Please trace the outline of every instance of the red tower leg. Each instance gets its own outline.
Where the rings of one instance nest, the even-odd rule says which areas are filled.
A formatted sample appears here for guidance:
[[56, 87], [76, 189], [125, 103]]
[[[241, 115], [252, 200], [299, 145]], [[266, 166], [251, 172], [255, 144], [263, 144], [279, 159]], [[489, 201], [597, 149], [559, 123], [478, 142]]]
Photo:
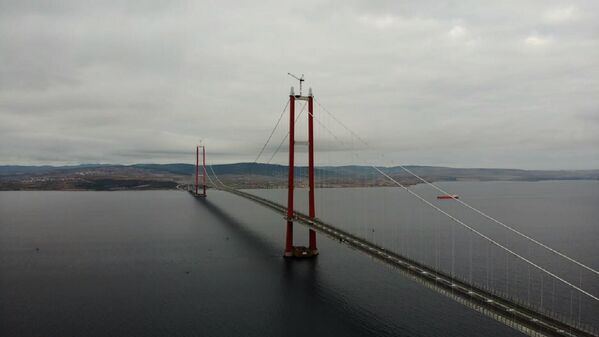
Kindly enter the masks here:
[[198, 188], [199, 180], [198, 182], [199, 170], [199, 146], [197, 146], [196, 149], [196, 165], [195, 184], [195, 193], [197, 196], [198, 192]]
[[[313, 115], [314, 111], [313, 106], [313, 95], [310, 89], [308, 100], [308, 139], [309, 169], [309, 216], [313, 221], [315, 217], [315, 193], [314, 170], [314, 146], [313, 123]], [[309, 249], [312, 254], [317, 254], [318, 252], [316, 242], [316, 233], [313, 229], [309, 229]]]
[[294, 146], [295, 140], [294, 140], [295, 102], [295, 98], [292, 91], [290, 95], [290, 120], [289, 143], [289, 155], [288, 178], [288, 194], [286, 240], [286, 245], [284, 255], [285, 257], [289, 257], [293, 256], [293, 236], [294, 190]]
[[205, 198], [206, 194], [206, 181], [207, 177], [206, 164], [206, 155], [205, 146], [201, 147], [203, 148], [203, 195]]

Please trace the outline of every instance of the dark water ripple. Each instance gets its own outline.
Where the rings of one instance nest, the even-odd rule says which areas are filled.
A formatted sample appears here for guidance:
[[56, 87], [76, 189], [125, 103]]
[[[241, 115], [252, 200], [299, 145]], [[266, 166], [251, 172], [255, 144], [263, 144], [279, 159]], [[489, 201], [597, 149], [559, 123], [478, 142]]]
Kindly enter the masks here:
[[[212, 190], [207, 201], [199, 201], [182, 192], [158, 191], [154, 192], [0, 192], [0, 336], [280, 336], [304, 336], [308, 334], [319, 336], [515, 336], [516, 332], [404, 278], [397, 273], [361, 254], [322, 237], [318, 240], [322, 255], [311, 261], [287, 262], [281, 258], [283, 239], [283, 221], [280, 216], [234, 196]], [[296, 233], [299, 243], [307, 241], [307, 230], [298, 226]]]

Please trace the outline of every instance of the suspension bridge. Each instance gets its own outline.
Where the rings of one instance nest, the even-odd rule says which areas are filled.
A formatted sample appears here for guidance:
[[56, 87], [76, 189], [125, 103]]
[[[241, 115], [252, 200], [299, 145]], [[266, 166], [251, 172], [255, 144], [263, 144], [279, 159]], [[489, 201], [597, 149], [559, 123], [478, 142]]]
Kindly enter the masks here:
[[[207, 198], [207, 186], [250, 200], [283, 216], [286, 228], [283, 253], [284, 258], [315, 258], [319, 253], [316, 240], [317, 232], [363, 253], [382, 263], [396, 268], [399, 272], [422, 285], [530, 336], [599, 336], [593, 316], [599, 312], [599, 298], [582, 285], [583, 273], [587, 274], [592, 287], [596, 287], [599, 272], [586, 264], [551, 247], [473, 206], [404, 166], [398, 166], [414, 181], [430, 187], [454, 204], [453, 209], [441, 206], [428, 196], [418, 192], [386, 169], [356, 155], [351, 156], [369, 169], [370, 186], [390, 186], [405, 193], [425, 208], [439, 216], [442, 223], [451, 222], [451, 246], [444, 251], [442, 247], [447, 246], [438, 226], [436, 240], [429, 240], [431, 247], [422, 244], [422, 255], [410, 253], [405, 242], [397, 247], [387, 242], [376, 242], [368, 233], [375, 234], [376, 226], [361, 232], [354, 226], [345, 226], [341, 223], [316, 217], [316, 210], [315, 129], [315, 120], [329, 140], [350, 148], [371, 149], [367, 143], [317, 101], [320, 107], [349, 138], [349, 142], [323, 120], [315, 118], [314, 107], [315, 98], [310, 88], [308, 95], [296, 95], [292, 86], [287, 103], [254, 163], [257, 163], [266, 150], [288, 109], [289, 128], [269, 159], [269, 164], [280, 151], [284, 142], [288, 142], [287, 158], [286, 205], [278, 201], [223, 183], [211, 165], [206, 165], [206, 147], [202, 145], [196, 147], [195, 183], [186, 188], [196, 198]], [[452, 212], [456, 206], [462, 207], [526, 243], [524, 250], [497, 237]], [[536, 248], [567, 264], [567, 271], [550, 269], [554, 264], [535, 261], [532, 256], [524, 253]], [[307, 187], [307, 212], [299, 211], [296, 203], [297, 179], [307, 178], [307, 183], [298, 185]], [[308, 247], [294, 245], [294, 222], [306, 226], [308, 230]], [[468, 255], [460, 259], [457, 251], [454, 225], [462, 231], [460, 235], [468, 238]], [[298, 140], [296, 130], [299, 119], [307, 107], [307, 141]], [[307, 144], [307, 167], [297, 166], [295, 147]], [[486, 248], [486, 268], [476, 268], [474, 259], [483, 260], [480, 256]], [[335, 177], [321, 177], [320, 187], [331, 187]], [[497, 267], [498, 256], [500, 252], [505, 259], [505, 265]], [[303, 109], [296, 115], [297, 102], [304, 102]], [[470, 266], [459, 273], [459, 264]], [[569, 306], [569, 316], [565, 311], [561, 302]], [[591, 320], [581, 319], [585, 311]], [[361, 221], [372, 222], [365, 214]], [[436, 250], [435, 254], [427, 254], [427, 250]], [[552, 298], [550, 306], [544, 297]], [[571, 275], [579, 275], [578, 283]], [[322, 204], [318, 209], [326, 209], [327, 205]], [[500, 278], [492, 272], [506, 275]], [[401, 234], [408, 237], [412, 231]], [[356, 205], [343, 205], [350, 209]], [[486, 272], [486, 282], [481, 281]], [[493, 283], [494, 278], [502, 279]]]

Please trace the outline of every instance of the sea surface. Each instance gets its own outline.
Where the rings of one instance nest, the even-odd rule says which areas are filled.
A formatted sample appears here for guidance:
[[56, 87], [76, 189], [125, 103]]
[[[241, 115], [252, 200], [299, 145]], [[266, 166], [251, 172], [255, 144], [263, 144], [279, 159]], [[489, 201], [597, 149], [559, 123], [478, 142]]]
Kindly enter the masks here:
[[[207, 200], [196, 199], [182, 191], [107, 192], [0, 192], [0, 336], [375, 336], [520, 336], [518, 332], [407, 279], [397, 271], [324, 236], [318, 235], [320, 255], [314, 260], [290, 261], [283, 259], [284, 221], [280, 215], [226, 192], [209, 190]], [[536, 276], [538, 271], [493, 246], [411, 197], [407, 192], [392, 188], [346, 188], [317, 190], [317, 216], [386, 247], [483, 286], [500, 290], [580, 323], [596, 325], [597, 307], [546, 276]], [[472, 182], [438, 183], [444, 189], [459, 194], [461, 199], [594, 268], [599, 268], [599, 181], [553, 181], [549, 182]], [[438, 201], [429, 186], [417, 185], [410, 189], [484, 233], [589, 290], [599, 294], [599, 279], [563, 261], [554, 261], [554, 257], [516, 237], [452, 201]], [[284, 202], [285, 190], [252, 190], [256, 194]], [[296, 244], [307, 244], [307, 229], [296, 224]], [[298, 209], [305, 209], [305, 190], [297, 190]]]

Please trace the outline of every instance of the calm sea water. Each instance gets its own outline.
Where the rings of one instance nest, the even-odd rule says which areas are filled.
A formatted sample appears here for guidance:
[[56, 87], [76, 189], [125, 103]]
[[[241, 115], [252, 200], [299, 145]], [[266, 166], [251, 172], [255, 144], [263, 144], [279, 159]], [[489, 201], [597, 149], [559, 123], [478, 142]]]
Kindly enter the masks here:
[[[0, 336], [277, 336], [281, 335], [356, 336], [517, 336], [517, 332], [406, 279], [397, 272], [323, 236], [319, 236], [320, 257], [309, 261], [285, 261], [282, 257], [284, 221], [281, 216], [250, 202], [222, 192], [210, 191], [207, 201], [196, 200], [186, 193], [175, 191], [149, 191], [145, 192], [0, 192]], [[493, 265], [502, 265], [499, 254], [486, 258], [485, 246], [445, 225], [445, 220], [410, 202], [397, 189], [325, 189], [318, 192], [318, 215], [379, 243], [450, 270], [452, 265], [457, 275], [469, 275], [472, 264], [481, 268], [472, 272], [484, 284], [484, 267], [490, 264], [494, 274], [489, 276], [495, 287], [501, 286], [503, 271], [494, 269]], [[472, 203], [524, 228], [542, 239], [598, 268], [599, 186], [598, 182], [545, 182], [541, 183], [452, 183], [443, 185]], [[297, 244], [307, 242], [307, 229], [296, 225]], [[253, 191], [276, 199], [281, 197], [281, 190]], [[526, 283], [515, 279], [504, 284], [521, 290]], [[580, 280], [590, 287], [597, 284], [582, 274]], [[453, 247], [453, 259], [440, 258]], [[423, 185], [421, 193], [433, 195]], [[422, 225], [409, 230], [416, 220]], [[455, 247], [469, 247], [467, 253]], [[452, 210], [455, 205], [440, 204]], [[515, 267], [508, 264], [507, 274]], [[303, 190], [297, 194], [303, 200]]]

